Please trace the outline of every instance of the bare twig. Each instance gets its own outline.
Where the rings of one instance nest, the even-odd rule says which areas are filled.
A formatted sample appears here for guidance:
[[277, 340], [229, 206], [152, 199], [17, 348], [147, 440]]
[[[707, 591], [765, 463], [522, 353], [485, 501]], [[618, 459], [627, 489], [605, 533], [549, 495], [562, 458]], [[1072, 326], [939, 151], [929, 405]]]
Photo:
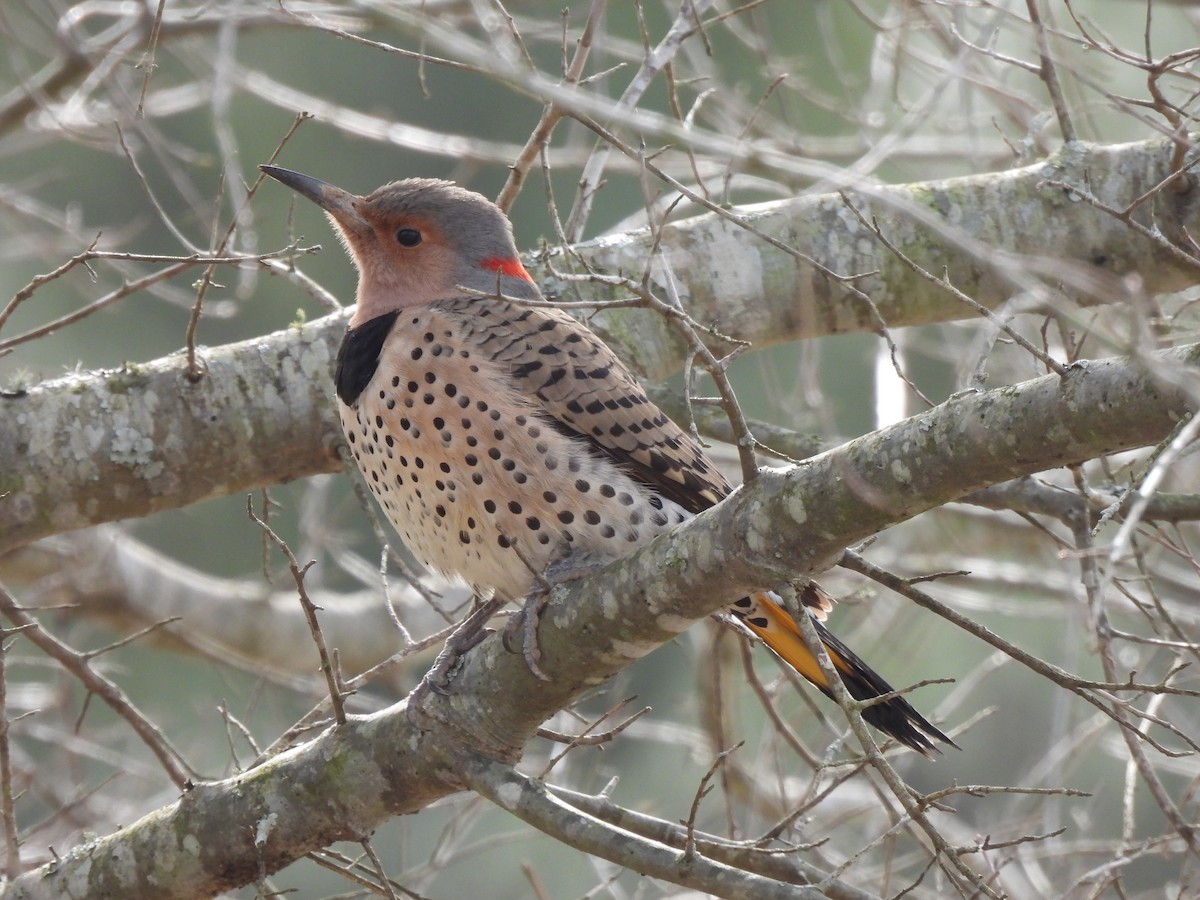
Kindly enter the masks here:
[[285, 556], [296, 585], [297, 593], [309, 625], [311, 634], [318, 651], [321, 669], [326, 681], [335, 721], [339, 726], [347, 721], [343, 699], [354, 691], [346, 691], [341, 685], [339, 673], [330, 657], [317, 616], [318, 609], [309, 597], [305, 584], [305, 576], [316, 560], [310, 561], [301, 567], [287, 543], [281, 538], [261, 519], [254, 513], [252, 496], [247, 496], [247, 516], [260, 527]]
[[86, 688], [90, 695], [98, 696], [125, 721], [152, 752], [176, 787], [185, 788], [197, 774], [182, 758], [156, 724], [143, 714], [116, 684], [94, 670], [87, 655], [75, 651], [46, 630], [22, 608], [4, 587], [0, 585], [0, 612], [21, 630], [21, 635], [58, 662]]

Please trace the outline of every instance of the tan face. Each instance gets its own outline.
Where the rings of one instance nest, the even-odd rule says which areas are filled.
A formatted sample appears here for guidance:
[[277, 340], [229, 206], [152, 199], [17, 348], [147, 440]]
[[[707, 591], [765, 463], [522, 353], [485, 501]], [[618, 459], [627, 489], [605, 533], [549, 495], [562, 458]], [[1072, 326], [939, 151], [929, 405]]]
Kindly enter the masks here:
[[356, 302], [357, 307], [351, 324], [356, 325], [398, 308], [422, 305], [459, 294], [457, 273], [461, 257], [443, 232], [429, 217], [381, 212], [361, 198], [356, 198], [356, 217], [348, 224], [338, 212], [326, 210], [341, 235], [360, 273]]

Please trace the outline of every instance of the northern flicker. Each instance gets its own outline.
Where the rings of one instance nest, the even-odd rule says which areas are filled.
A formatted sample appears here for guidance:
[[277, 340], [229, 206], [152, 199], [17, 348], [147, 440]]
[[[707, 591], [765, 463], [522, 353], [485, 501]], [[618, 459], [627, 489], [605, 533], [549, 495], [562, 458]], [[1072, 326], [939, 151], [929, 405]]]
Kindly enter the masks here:
[[[388, 519], [417, 559], [443, 574], [460, 578], [482, 595], [521, 601], [535, 588], [539, 574], [571, 556], [617, 559], [725, 497], [732, 489], [695, 441], [653, 404], [630, 371], [596, 335], [562, 310], [502, 300], [541, 300], [541, 294], [518, 258], [510, 222], [499, 208], [480, 195], [445, 181], [417, 178], [393, 182], [361, 197], [288, 169], [263, 165], [260, 169], [324, 209], [360, 272], [355, 308], [339, 352], [335, 379], [341, 423], [354, 457]], [[772, 594], [763, 592], [736, 601], [726, 610], [822, 692], [831, 692], [792, 618]], [[818, 632], [850, 695], [870, 699], [894, 690], [820, 623], [830, 599], [815, 584], [804, 594]], [[894, 697], [864, 710], [865, 719], [911, 749], [929, 755], [935, 739], [953, 743], [902, 697]]]

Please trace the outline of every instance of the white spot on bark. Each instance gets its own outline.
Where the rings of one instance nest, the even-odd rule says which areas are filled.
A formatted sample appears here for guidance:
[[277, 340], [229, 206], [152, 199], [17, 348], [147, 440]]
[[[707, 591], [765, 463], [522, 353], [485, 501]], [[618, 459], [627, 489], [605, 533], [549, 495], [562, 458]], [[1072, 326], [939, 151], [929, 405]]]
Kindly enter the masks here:
[[501, 806], [510, 811], [514, 809], [518, 806], [521, 794], [521, 789], [519, 785], [510, 783], [502, 784], [497, 790], [496, 793]]
[[131, 426], [115, 428], [110, 448], [109, 458], [114, 464], [127, 466], [131, 468], [147, 465], [155, 448], [152, 439]]
[[788, 514], [795, 523], [802, 524], [806, 522], [808, 517], [807, 509], [802, 498], [798, 492], [792, 492], [788, 497], [785, 508]]
[[911, 482], [912, 478], [912, 473], [908, 466], [901, 460], [897, 459], [892, 461], [890, 468], [893, 479], [900, 484], [907, 484]]
[[256, 828], [255, 837], [255, 845], [260, 848], [265, 844], [276, 822], [278, 817], [276, 813], [271, 813], [258, 821]]

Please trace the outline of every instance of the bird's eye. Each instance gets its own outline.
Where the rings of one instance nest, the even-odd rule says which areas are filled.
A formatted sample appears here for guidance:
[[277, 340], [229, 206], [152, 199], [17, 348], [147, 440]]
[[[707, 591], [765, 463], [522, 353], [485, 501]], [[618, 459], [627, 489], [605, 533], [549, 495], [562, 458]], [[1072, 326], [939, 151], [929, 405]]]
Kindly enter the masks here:
[[416, 229], [410, 228], [400, 228], [396, 234], [396, 240], [401, 246], [409, 248], [419, 245], [422, 241], [422, 237], [421, 232]]

